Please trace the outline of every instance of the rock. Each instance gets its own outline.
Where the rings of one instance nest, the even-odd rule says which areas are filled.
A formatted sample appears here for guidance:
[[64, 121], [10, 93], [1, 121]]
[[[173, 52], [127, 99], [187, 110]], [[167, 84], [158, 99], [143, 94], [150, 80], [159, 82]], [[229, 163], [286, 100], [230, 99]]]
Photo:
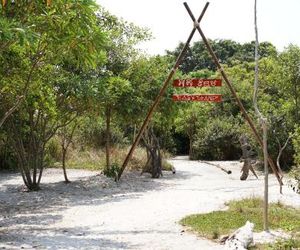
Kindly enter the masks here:
[[248, 249], [248, 248], [253, 241], [253, 232], [254, 224], [248, 221], [247, 221], [245, 225], [242, 227], [238, 229], [232, 234], [231, 234], [225, 242], [225, 249], [230, 250], [243, 250]]

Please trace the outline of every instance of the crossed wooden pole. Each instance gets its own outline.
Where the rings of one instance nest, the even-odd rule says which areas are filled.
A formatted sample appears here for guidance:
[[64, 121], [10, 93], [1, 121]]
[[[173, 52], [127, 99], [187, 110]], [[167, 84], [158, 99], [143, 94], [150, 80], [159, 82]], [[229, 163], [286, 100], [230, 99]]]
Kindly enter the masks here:
[[[122, 174], [126, 167], [147, 126], [148, 125], [155, 110], [162, 98], [168, 86], [171, 79], [178, 68], [187, 50], [193, 36], [196, 30], [198, 30], [205, 45], [215, 64], [220, 72], [230, 91], [237, 103], [243, 116], [247, 122], [260, 146], [263, 148], [263, 143], [262, 139], [257, 130], [252, 120], [245, 109], [243, 105], [231, 83], [228, 78], [217, 57], [200, 27], [200, 23], [208, 7], [209, 3], [207, 2], [204, 7], [197, 21], [191, 10], [185, 1], [184, 5], [194, 24], [194, 26], [180, 54], [179, 55], [173, 68], [170, 72], [153, 104], [152, 105], [133, 144], [130, 149], [118, 174], [118, 180], [120, 179]], [[268, 161], [279, 183], [280, 187], [283, 185], [282, 178], [283, 178], [283, 174], [279, 168], [275, 165], [271, 157], [268, 155]]]

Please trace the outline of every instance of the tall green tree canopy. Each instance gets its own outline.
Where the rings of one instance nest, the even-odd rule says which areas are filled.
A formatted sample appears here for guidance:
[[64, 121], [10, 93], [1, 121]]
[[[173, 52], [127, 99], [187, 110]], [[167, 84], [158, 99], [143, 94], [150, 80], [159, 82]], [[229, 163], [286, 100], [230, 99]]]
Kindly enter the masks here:
[[[105, 56], [104, 46], [107, 39], [105, 34], [99, 25], [96, 13], [98, 7], [93, 0], [79, 1], [67, 1], [59, 0], [47, 7], [43, 1], [21, 1], [9, 2], [2, 11], [1, 22], [22, 27], [17, 29], [7, 25], [3, 28], [5, 32], [5, 44], [1, 45], [2, 54], [0, 58], [1, 78], [0, 87], [1, 103], [0, 114], [5, 116], [14, 104], [16, 99], [22, 99], [14, 113], [9, 117], [5, 126], [5, 133], [15, 152], [24, 182], [29, 189], [34, 190], [38, 189], [45, 163], [45, 152], [46, 144], [59, 128], [69, 123], [82, 108], [89, 98], [87, 89], [82, 78], [81, 73], [95, 67], [104, 62]], [[14, 41], [16, 31], [23, 33], [26, 39]]]
[[[242, 44], [236, 42], [231, 40], [222, 39], [220, 40], [209, 40], [212, 48], [220, 60], [221, 63], [229, 66], [233, 66], [245, 62], [250, 62], [254, 61], [254, 57], [255, 43], [253, 42]], [[191, 45], [188, 51], [186, 56], [181, 64], [179, 68], [183, 73], [187, 73], [203, 69], [207, 69], [215, 71], [216, 67], [207, 51], [207, 50], [202, 40]], [[260, 56], [262, 57], [277, 56], [277, 51], [275, 46], [268, 42], [262, 42], [260, 45]], [[177, 57], [184, 45], [183, 43], [180, 43], [177, 48], [173, 51], [167, 51], [167, 54], [173, 58]]]

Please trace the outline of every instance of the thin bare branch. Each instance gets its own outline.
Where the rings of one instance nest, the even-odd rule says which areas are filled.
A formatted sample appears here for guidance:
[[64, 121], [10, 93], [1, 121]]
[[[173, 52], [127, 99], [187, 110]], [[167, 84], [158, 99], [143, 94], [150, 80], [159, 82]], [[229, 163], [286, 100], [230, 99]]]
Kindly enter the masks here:
[[20, 105], [24, 98], [24, 96], [19, 96], [17, 99], [17, 100], [13, 107], [12, 107], [6, 112], [5, 113], [3, 117], [0, 121], [0, 129], [4, 123], [7, 119]]

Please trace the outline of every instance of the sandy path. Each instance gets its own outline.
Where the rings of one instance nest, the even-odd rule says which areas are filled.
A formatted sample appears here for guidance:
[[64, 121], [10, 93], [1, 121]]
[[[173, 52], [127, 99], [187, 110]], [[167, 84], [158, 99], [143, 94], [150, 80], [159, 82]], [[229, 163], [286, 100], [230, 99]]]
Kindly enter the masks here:
[[[147, 176], [140, 177], [138, 173], [127, 173], [120, 183], [116, 183], [102, 176], [96, 176], [94, 172], [73, 170], [69, 170], [69, 178], [74, 181], [68, 185], [58, 181], [62, 179], [62, 174], [60, 170], [54, 169], [46, 170], [41, 192], [27, 193], [17, 192], [22, 182], [17, 174], [0, 174], [0, 249], [136, 249], [220, 249], [219, 245], [197, 237], [187, 232], [182, 232], [183, 228], [177, 223], [184, 216], [195, 213], [224, 209], [224, 201], [263, 194], [263, 188], [262, 176], [259, 181], [252, 177], [243, 183], [239, 179], [240, 162], [223, 162], [222, 166], [232, 169], [233, 174], [229, 175], [215, 167], [194, 161], [188, 161], [183, 156], [171, 160], [177, 171], [176, 175], [165, 173], [163, 178], [156, 180], [151, 179]], [[278, 186], [274, 176], [270, 176], [270, 199], [274, 201], [279, 200], [285, 203], [300, 207], [300, 196], [294, 193], [289, 188], [283, 187], [284, 195], [280, 195]]]

